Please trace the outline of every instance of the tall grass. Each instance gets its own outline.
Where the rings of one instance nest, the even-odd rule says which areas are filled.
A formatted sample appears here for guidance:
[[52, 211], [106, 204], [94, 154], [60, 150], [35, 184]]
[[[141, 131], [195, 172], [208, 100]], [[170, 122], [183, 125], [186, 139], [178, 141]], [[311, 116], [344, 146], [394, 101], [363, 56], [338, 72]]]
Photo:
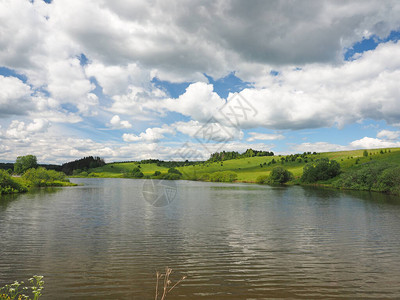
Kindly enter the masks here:
[[[0, 289], [0, 300], [38, 300], [42, 295], [42, 291], [44, 287], [44, 283], [43, 276], [34, 275], [33, 277], [29, 279], [31, 286], [29, 287], [24, 286], [24, 282], [22, 280], [21, 282], [15, 281], [12, 284], [6, 285]], [[27, 293], [31, 292], [33, 298], [27, 295]]]
[[[160, 273], [158, 270], [156, 273], [156, 279], [157, 279], [156, 283], [155, 296], [155, 300], [165, 300], [170, 292], [179, 285], [182, 281], [186, 279], [186, 276], [180, 277], [182, 278], [175, 283], [174, 283], [170, 280], [170, 276], [172, 272], [172, 269], [166, 266], [165, 273]], [[160, 283], [162, 283], [162, 287], [161, 288]]]

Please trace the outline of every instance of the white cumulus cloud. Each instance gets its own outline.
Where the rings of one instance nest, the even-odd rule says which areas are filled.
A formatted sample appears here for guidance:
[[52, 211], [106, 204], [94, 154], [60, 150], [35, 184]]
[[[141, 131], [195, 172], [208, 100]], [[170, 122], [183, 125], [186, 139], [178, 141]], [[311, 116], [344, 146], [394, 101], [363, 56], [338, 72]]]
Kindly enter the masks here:
[[381, 138], [389, 140], [394, 140], [398, 139], [400, 135], [400, 131], [398, 131], [382, 130], [378, 132], [377, 137], [377, 138]]
[[110, 121], [107, 125], [112, 128], [114, 129], [131, 128], [132, 126], [129, 121], [123, 120], [122, 121], [118, 115], [114, 115], [111, 119]]

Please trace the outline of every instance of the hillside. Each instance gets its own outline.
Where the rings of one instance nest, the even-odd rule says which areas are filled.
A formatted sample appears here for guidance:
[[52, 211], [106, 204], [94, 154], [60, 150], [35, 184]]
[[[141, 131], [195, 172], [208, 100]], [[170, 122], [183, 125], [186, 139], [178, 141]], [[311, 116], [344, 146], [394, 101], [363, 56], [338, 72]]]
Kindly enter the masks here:
[[[335, 160], [340, 163], [343, 172], [356, 169], [363, 164], [370, 161], [374, 161], [400, 165], [400, 148], [390, 148], [385, 149], [367, 149], [368, 153], [367, 158], [363, 155], [365, 150], [360, 150], [333, 152], [329, 152], [313, 154], [309, 153], [300, 155], [292, 162], [294, 156], [286, 155], [242, 158], [223, 161], [224, 162], [204, 162], [193, 165], [176, 168], [183, 174], [183, 179], [198, 179], [203, 175], [223, 171], [232, 171], [238, 173], [237, 181], [244, 182], [255, 182], [256, 178], [261, 175], [268, 175], [274, 167], [280, 166], [292, 172], [296, 179], [301, 177], [305, 165], [309, 162], [322, 158], [327, 158]], [[155, 163], [147, 163], [130, 162], [126, 163], [110, 163], [98, 168], [91, 169], [82, 175], [93, 177], [124, 177], [124, 173], [130, 172], [134, 168], [139, 166], [144, 176], [152, 176], [156, 170], [166, 175], [168, 168], [160, 166]]]

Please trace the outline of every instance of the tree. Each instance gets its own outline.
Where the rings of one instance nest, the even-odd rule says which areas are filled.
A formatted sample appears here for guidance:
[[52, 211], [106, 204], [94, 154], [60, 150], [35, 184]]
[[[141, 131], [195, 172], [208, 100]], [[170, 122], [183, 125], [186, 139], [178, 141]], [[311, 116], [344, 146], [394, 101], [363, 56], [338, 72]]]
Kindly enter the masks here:
[[368, 151], [366, 150], [364, 150], [363, 155], [364, 157], [368, 157]]
[[275, 167], [272, 171], [270, 175], [268, 180], [270, 183], [277, 184], [282, 184], [287, 182], [291, 180], [293, 177], [292, 173], [285, 169], [281, 167]]
[[174, 168], [170, 168], [169, 170], [168, 168], [168, 174], [176, 174], [180, 176], [182, 176], [182, 173], [178, 170]]
[[303, 169], [303, 174], [301, 178], [302, 181], [310, 183], [315, 182], [319, 180], [327, 180], [331, 178], [335, 177], [340, 174], [341, 170], [340, 169], [340, 164], [334, 160], [330, 160], [327, 158], [322, 158], [313, 163], [307, 164]]
[[140, 178], [144, 177], [144, 175], [141, 171], [139, 167], [137, 167], [133, 169], [131, 175], [132, 173], [132, 177], [136, 178]]
[[24, 156], [18, 156], [16, 161], [14, 165], [14, 169], [15, 173], [20, 174], [22, 174], [29, 169], [33, 168], [37, 168], [37, 160], [36, 156], [32, 155], [28, 155]]

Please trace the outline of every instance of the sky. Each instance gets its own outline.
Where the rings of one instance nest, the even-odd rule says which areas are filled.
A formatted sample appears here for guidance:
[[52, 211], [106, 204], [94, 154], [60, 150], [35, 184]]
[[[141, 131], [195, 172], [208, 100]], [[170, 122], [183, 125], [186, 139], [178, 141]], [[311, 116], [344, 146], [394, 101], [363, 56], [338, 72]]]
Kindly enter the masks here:
[[395, 147], [400, 147], [400, 1], [384, 1], [260, 1], [212, 0], [193, 1], [89, 0], [0, 0], [0, 162], [13, 162], [19, 155], [36, 154], [39, 163], [62, 163], [91, 155], [103, 157], [107, 162], [139, 160], [152, 158], [166, 160], [207, 160], [211, 153], [222, 150], [243, 152], [249, 148], [281, 154]]

